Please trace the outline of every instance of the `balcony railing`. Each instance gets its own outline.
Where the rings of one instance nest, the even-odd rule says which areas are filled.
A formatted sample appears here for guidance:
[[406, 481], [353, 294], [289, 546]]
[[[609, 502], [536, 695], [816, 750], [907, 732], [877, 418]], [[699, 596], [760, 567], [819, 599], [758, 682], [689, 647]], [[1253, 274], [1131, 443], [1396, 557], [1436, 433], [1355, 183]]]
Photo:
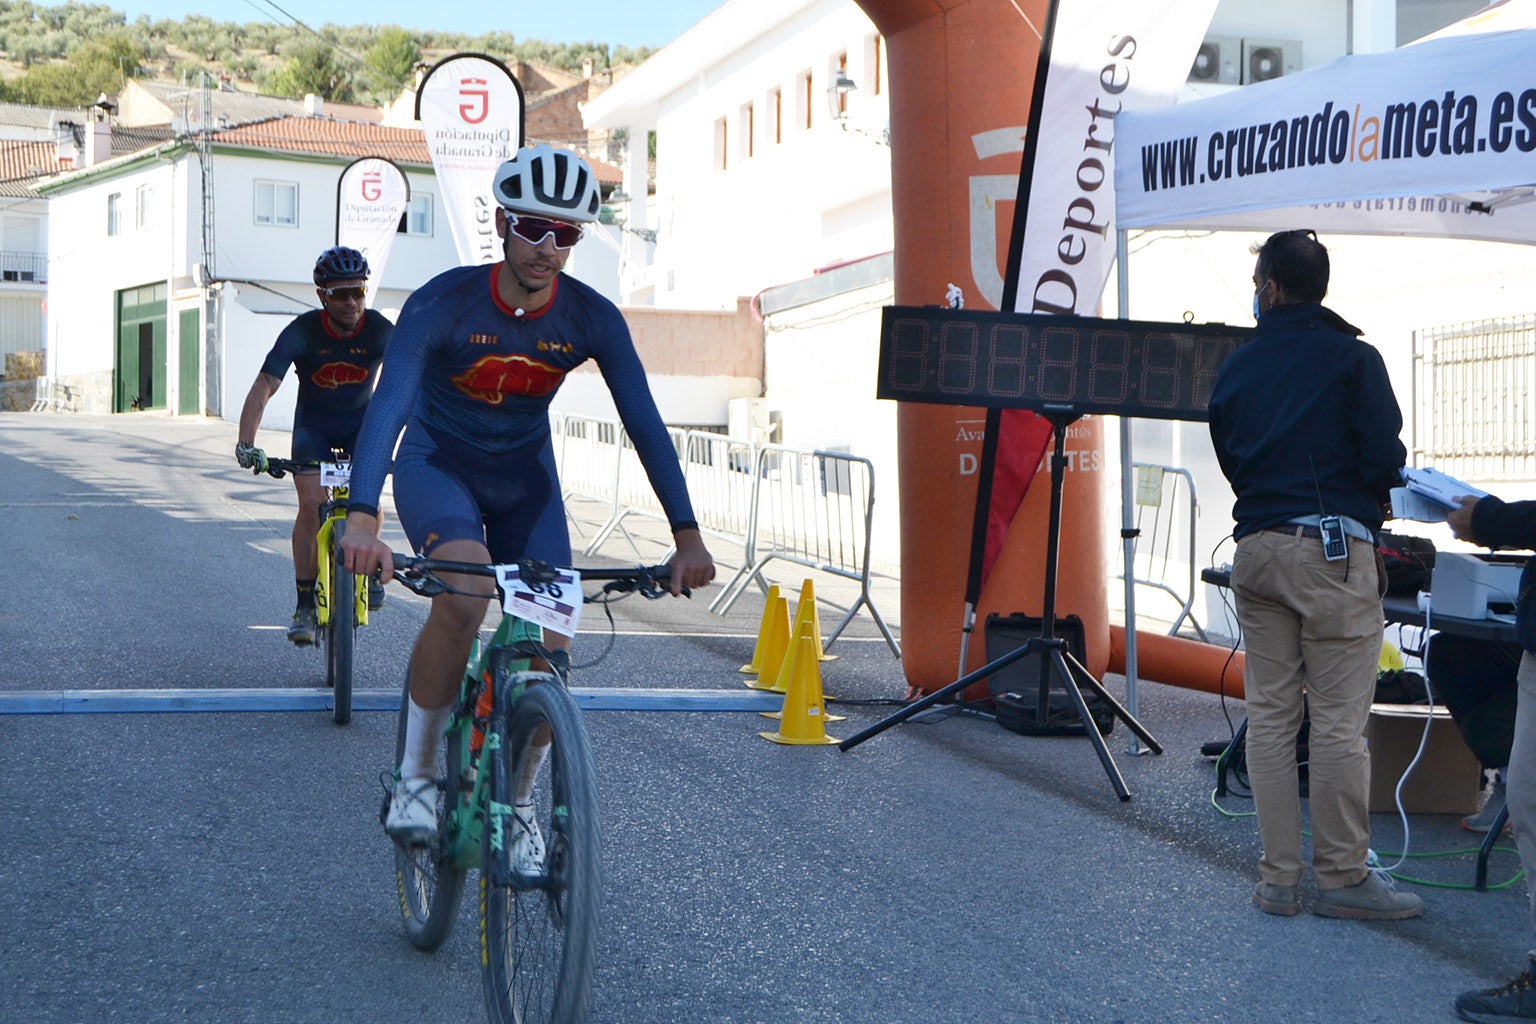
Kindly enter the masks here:
[[10, 251], [0, 250], [0, 280], [11, 282], [46, 283], [48, 278], [47, 272], [48, 258], [46, 253]]

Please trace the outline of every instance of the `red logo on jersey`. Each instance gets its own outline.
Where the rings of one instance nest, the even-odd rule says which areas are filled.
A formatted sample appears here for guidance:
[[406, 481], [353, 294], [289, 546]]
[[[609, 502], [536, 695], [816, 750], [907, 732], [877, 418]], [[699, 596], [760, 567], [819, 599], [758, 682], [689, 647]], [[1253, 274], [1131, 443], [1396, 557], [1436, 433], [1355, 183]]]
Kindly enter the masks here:
[[314, 372], [311, 379], [318, 386], [331, 389], [363, 383], [367, 380], [369, 375], [367, 370], [354, 364], [343, 362], [332, 362], [324, 365]]
[[471, 398], [493, 405], [499, 405], [507, 395], [541, 397], [554, 392], [563, 380], [565, 372], [542, 362], [536, 361], [522, 355], [484, 356], [464, 372], [452, 378], [454, 385]]
[[459, 113], [464, 122], [471, 124], [477, 124], [485, 120], [489, 111], [489, 92], [486, 79], [470, 77], [461, 80], [459, 93], [462, 101], [459, 107]]

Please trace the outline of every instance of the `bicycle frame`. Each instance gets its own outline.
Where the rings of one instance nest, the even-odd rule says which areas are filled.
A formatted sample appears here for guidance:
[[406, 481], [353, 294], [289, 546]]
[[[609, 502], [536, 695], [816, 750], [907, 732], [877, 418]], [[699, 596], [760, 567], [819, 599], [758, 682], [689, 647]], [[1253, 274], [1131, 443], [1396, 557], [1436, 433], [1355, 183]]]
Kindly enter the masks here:
[[[505, 818], [511, 814], [511, 806], [491, 801], [489, 787], [490, 772], [480, 770], [499, 741], [494, 731], [485, 731], [482, 749], [475, 751], [472, 741], [482, 687], [492, 686], [504, 670], [516, 683], [509, 693], [493, 695], [495, 700], [508, 702], [508, 712], [521, 697], [526, 683], [518, 675], [535, 671], [534, 660], [550, 653], [542, 647], [543, 628], [506, 610], [491, 638], [483, 644], [478, 637], [474, 641], [445, 731], [448, 736], [457, 732], [463, 742], [446, 744], [447, 750], [459, 750], [459, 763], [446, 766], [452, 777], [460, 780], [459, 793], [469, 792], [453, 807], [444, 809], [446, 820], [439, 832], [439, 857], [466, 870], [480, 862], [484, 822], [491, 822], [493, 850], [500, 851]], [[655, 566], [640, 570], [582, 570], [583, 581], [665, 580], [668, 567]], [[488, 566], [451, 562], [434, 564], [438, 570], [486, 576]], [[395, 577], [420, 594], [432, 593], [416, 587], [401, 571], [414, 560], [396, 554]], [[540, 671], [556, 680], [548, 685], [566, 685], [569, 673], [563, 664]], [[604, 589], [636, 590], [648, 597], [660, 596], [660, 590], [610, 585]]]
[[[474, 641], [460, 688], [446, 731], [461, 730], [467, 741], [457, 745], [462, 763], [448, 766], [462, 779], [474, 778], [467, 797], [447, 812], [446, 830], [442, 838], [442, 855], [461, 868], [475, 867], [481, 860], [484, 821], [492, 823], [492, 848], [499, 852], [503, 847], [504, 821], [511, 812], [510, 806], [496, 804], [489, 799], [489, 772], [479, 771], [482, 762], [494, 748], [499, 739], [493, 731], [484, 734], [484, 744], [478, 753], [467, 739], [473, 732], [481, 687], [493, 685], [499, 670], [504, 668], [514, 675], [532, 670], [533, 646], [542, 642], [542, 629], [506, 612], [490, 640], [482, 646], [478, 638]], [[522, 683], [506, 696], [514, 705], [522, 693]]]
[[[318, 624], [322, 627], [329, 625], [332, 602], [332, 558], [335, 546], [339, 541], [348, 511], [349, 487], [344, 484], [333, 484], [326, 487], [327, 496], [320, 508], [321, 525], [317, 534], [318, 568], [315, 586], [315, 599]], [[354, 624], [361, 626], [368, 624], [368, 593], [367, 580], [360, 576], [354, 578]]]

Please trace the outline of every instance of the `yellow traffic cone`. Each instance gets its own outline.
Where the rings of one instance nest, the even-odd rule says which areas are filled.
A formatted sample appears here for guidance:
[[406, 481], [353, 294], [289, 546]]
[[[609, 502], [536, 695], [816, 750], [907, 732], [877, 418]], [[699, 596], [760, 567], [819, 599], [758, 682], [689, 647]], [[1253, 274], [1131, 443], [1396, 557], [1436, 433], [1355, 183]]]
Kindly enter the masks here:
[[819, 624], [813, 580], [807, 578], [803, 583], [796, 608], [794, 620], [797, 628], [802, 618], [807, 619], [813, 627], [813, 634], [819, 661], [833, 661], [839, 656], [826, 653], [823, 646], [821, 629]]
[[[834, 715], [825, 711], [825, 698], [818, 660], [811, 659], [809, 668], [799, 665], [795, 654], [785, 658], [773, 685], [768, 688], [771, 692], [783, 693], [787, 695], [796, 673], [804, 673], [813, 677], [814, 697], [822, 706], [822, 714], [825, 721], [830, 722], [845, 721], [847, 716]], [[789, 648], [790, 652], [799, 652], [803, 639], [815, 643], [811, 625], [802, 620], [797, 626]], [[783, 710], [775, 712], [758, 712], [763, 717], [782, 720]]]
[[786, 660], [790, 662], [791, 679], [786, 695], [778, 732], [759, 732], [760, 736], [773, 742], [786, 745], [832, 745], [840, 741], [825, 734], [825, 711], [820, 690], [817, 650], [814, 638], [802, 634]]
[[[776, 604], [780, 599], [780, 593], [777, 585], [772, 585], [768, 592], [760, 622], [760, 628], [751, 662], [740, 667], [739, 672], [744, 674], [761, 675], [764, 662], [766, 642], [769, 635]], [[784, 636], [788, 636], [787, 628]]]
[[790, 637], [790, 626], [787, 600], [779, 595], [770, 604], [770, 611], [765, 612], [764, 636], [761, 640], [762, 650], [762, 662], [759, 673], [756, 677], [746, 682], [747, 687], [771, 691], [781, 671]]

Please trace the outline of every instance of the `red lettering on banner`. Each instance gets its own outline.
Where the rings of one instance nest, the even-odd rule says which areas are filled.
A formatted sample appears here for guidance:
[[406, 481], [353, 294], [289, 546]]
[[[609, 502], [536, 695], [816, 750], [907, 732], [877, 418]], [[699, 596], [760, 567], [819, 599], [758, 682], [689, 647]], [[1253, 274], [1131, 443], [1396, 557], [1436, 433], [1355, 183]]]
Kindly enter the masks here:
[[370, 171], [363, 174], [361, 178], [361, 194], [363, 199], [368, 202], [376, 202], [382, 197], [382, 173], [375, 171]]
[[477, 124], [485, 120], [489, 112], [487, 80], [483, 78], [465, 78], [460, 81], [460, 96], [463, 101], [459, 107], [459, 114], [466, 123]]

